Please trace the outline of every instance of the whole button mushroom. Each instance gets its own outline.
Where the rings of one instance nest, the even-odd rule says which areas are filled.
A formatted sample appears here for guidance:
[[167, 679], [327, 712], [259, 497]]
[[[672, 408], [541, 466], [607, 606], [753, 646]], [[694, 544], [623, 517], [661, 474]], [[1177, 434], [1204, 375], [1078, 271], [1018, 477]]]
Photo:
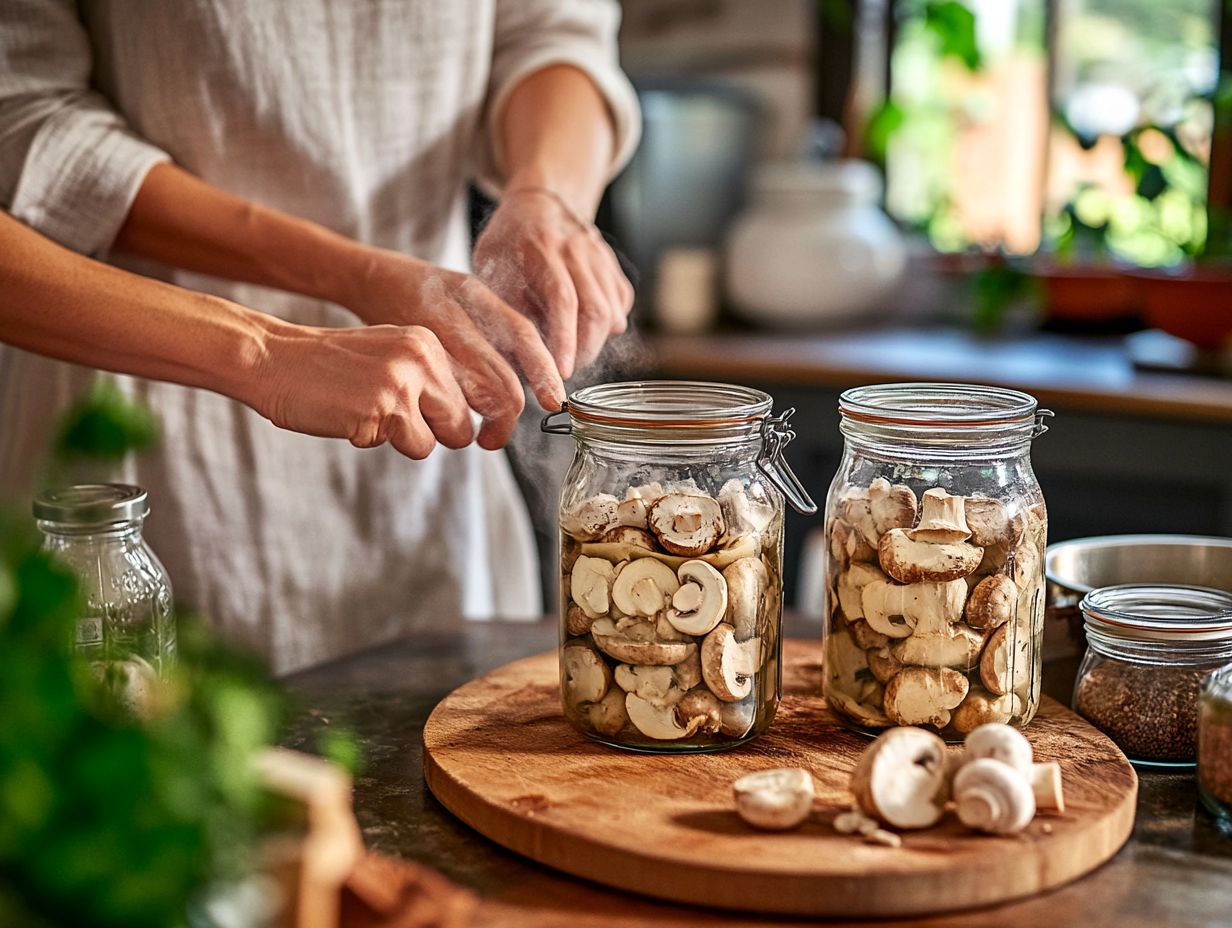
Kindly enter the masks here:
[[739, 816], [749, 824], [765, 830], [785, 830], [797, 827], [807, 819], [811, 812], [815, 795], [813, 778], [809, 771], [799, 768], [781, 768], [756, 772], [740, 778], [733, 785], [733, 792]]
[[964, 763], [983, 758], [990, 758], [1001, 761], [1020, 773], [1024, 777], [1030, 777], [1033, 764], [1033, 750], [1027, 739], [1016, 729], [1004, 724], [985, 724], [970, 732], [965, 739], [964, 756]]
[[1029, 780], [1018, 771], [1001, 761], [990, 758], [983, 758], [966, 762], [955, 776], [953, 788], [955, 806], [959, 819], [968, 827], [995, 834], [1010, 834], [1022, 831], [1035, 815], [1035, 799]]

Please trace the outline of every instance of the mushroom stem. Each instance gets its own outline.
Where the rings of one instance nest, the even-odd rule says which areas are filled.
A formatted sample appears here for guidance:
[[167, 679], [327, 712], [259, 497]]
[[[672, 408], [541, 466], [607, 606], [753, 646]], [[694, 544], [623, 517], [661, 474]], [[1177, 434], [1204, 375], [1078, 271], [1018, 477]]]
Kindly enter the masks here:
[[1065, 807], [1060, 766], [1058, 762], [1033, 763], [1030, 775], [1032, 789], [1035, 799], [1037, 809], [1054, 811], [1058, 814], [1065, 814]]

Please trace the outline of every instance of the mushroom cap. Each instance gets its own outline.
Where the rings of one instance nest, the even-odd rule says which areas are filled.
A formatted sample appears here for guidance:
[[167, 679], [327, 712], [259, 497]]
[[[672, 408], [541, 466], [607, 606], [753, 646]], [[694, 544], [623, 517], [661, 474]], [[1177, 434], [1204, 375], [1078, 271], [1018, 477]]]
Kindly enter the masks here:
[[614, 568], [611, 562], [602, 559], [580, 555], [574, 564], [570, 580], [570, 590], [572, 599], [590, 619], [594, 619], [606, 615], [610, 608], [609, 596], [614, 574]]
[[876, 527], [872, 512], [870, 494], [867, 489], [853, 487], [840, 496], [835, 505], [835, 514], [872, 548], [876, 548], [880, 534]]
[[885, 684], [904, 668], [904, 664], [895, 656], [889, 646], [880, 648], [871, 648], [866, 651], [868, 666], [874, 677], [878, 682]]
[[626, 615], [653, 616], [665, 609], [672, 596], [679, 588], [676, 572], [669, 566], [654, 558], [640, 558], [628, 562], [615, 577], [612, 585], [611, 596], [613, 603]]
[[720, 730], [722, 723], [721, 702], [705, 688], [686, 692], [676, 704], [677, 723], [687, 728], [696, 725], [698, 730], [712, 733]]
[[596, 702], [605, 695], [612, 681], [612, 675], [607, 665], [592, 648], [584, 644], [568, 644], [562, 651], [561, 659], [562, 685], [566, 701], [573, 705]]
[[691, 635], [706, 635], [722, 620], [728, 609], [729, 590], [723, 574], [704, 561], [692, 560], [681, 565], [676, 573], [679, 585], [673, 596], [667, 614], [667, 621], [680, 632]]
[[987, 690], [997, 696], [1020, 690], [1030, 681], [1032, 673], [1031, 660], [1031, 636], [1013, 623], [1007, 623], [994, 630], [988, 641], [980, 662], [980, 678]]
[[939, 635], [948, 634], [949, 627], [960, 621], [967, 588], [963, 580], [944, 582], [924, 582], [902, 585], [885, 581], [874, 581], [864, 587], [861, 598], [864, 618], [872, 629], [891, 638], [904, 638], [913, 633]]
[[746, 487], [740, 479], [730, 479], [720, 488], [718, 499], [726, 525], [726, 532], [733, 535], [758, 534], [765, 532], [773, 520], [776, 510], [759, 486]]
[[890, 637], [875, 630], [864, 619], [857, 619], [848, 623], [848, 629], [858, 647], [867, 650], [885, 648], [889, 646], [891, 642]]
[[979, 726], [969, 733], [965, 739], [964, 764], [982, 758], [991, 758], [1006, 764], [1025, 777], [1029, 777], [1034, 763], [1032, 747], [1024, 735], [1016, 729], [1003, 723], [990, 723]]
[[627, 693], [625, 697], [625, 706], [630, 720], [636, 729], [647, 737], [657, 740], [677, 740], [689, 737], [697, 731], [703, 720], [699, 718], [689, 720], [688, 725], [681, 725], [677, 718], [675, 703], [660, 706], [640, 697], [635, 693]]
[[948, 544], [965, 541], [972, 535], [965, 518], [964, 497], [951, 495], [942, 488], [936, 487], [925, 492], [921, 500], [919, 525], [913, 530], [908, 530], [908, 535], [912, 540], [940, 544]]
[[607, 737], [614, 737], [630, 722], [626, 707], [625, 693], [620, 688], [611, 688], [599, 701], [589, 706], [586, 718], [595, 731]]
[[1018, 595], [1018, 589], [1010, 578], [1002, 574], [994, 574], [980, 580], [971, 591], [966, 607], [965, 614], [967, 623], [978, 628], [991, 628], [1005, 624], [1013, 615]]
[[618, 664], [614, 676], [617, 686], [627, 692], [631, 692], [656, 705], [669, 705], [668, 698], [679, 698], [684, 692], [676, 686], [674, 668], [666, 665], [640, 665]]
[[983, 559], [983, 548], [962, 542], [932, 543], [909, 535], [908, 530], [892, 529], [880, 538], [878, 557], [881, 568], [891, 577], [901, 583], [942, 582], [963, 578], [975, 570]]
[[1001, 544], [1010, 547], [1017, 543], [1025, 528], [1025, 516], [1020, 512], [1010, 515], [1006, 506], [1001, 500], [985, 497], [967, 497], [964, 502], [966, 522], [971, 531], [971, 542], [982, 547]]
[[1041, 563], [1040, 550], [1035, 541], [1028, 534], [1011, 550], [1007, 560], [1014, 583], [1021, 589], [1026, 589], [1037, 583], [1041, 573]]
[[649, 526], [664, 549], [674, 554], [691, 557], [695, 557], [708, 551], [724, 532], [724, 521], [719, 503], [709, 496], [673, 494], [657, 499], [650, 508], [648, 518]]
[[752, 728], [756, 717], [758, 702], [756, 696], [752, 694], [739, 702], [721, 702], [720, 709], [720, 730], [723, 734], [737, 738], [745, 736]]
[[561, 519], [561, 530], [580, 540], [594, 540], [616, 523], [618, 502], [615, 496], [608, 494], [600, 494], [583, 500]]
[[936, 735], [918, 728], [900, 727], [885, 731], [864, 751], [852, 774], [850, 787], [860, 808], [867, 814], [897, 828], [914, 829], [930, 827], [940, 819], [947, 796], [947, 762], [944, 742]]
[[727, 611], [724, 621], [732, 625], [739, 640], [746, 640], [756, 635], [762, 599], [769, 585], [769, 574], [765, 565], [759, 557], [745, 557], [735, 561], [723, 569], [722, 575], [727, 588]]
[[616, 507], [616, 520], [619, 526], [646, 529], [648, 524], [648, 513], [649, 505], [647, 501], [640, 497], [630, 497], [618, 503]]
[[951, 724], [955, 731], [966, 734], [985, 724], [1008, 721], [1022, 711], [1022, 701], [1016, 694], [994, 695], [979, 685], [972, 685], [963, 701], [952, 713]]
[[1029, 778], [1003, 762], [989, 758], [981, 758], [964, 764], [954, 778], [953, 789], [955, 808], [960, 820], [969, 827], [990, 833], [1009, 834], [1019, 832], [1029, 824], [1035, 813], [1035, 800]]
[[575, 602], [567, 606], [565, 619], [567, 634], [571, 636], [580, 636], [588, 633], [594, 620], [586, 614]]
[[734, 628], [729, 624], [721, 623], [704, 638], [701, 648], [702, 675], [707, 686], [716, 697], [725, 702], [737, 702], [750, 695], [760, 653], [760, 639], [754, 638], [741, 642], [736, 639]]
[[697, 645], [690, 641], [673, 642], [653, 640], [649, 641], [636, 640], [622, 633], [610, 619], [598, 619], [591, 626], [591, 635], [597, 647], [604, 653], [620, 662], [641, 665], [662, 665], [673, 666], [681, 663], [697, 650]]
[[914, 492], [909, 486], [902, 484], [891, 485], [886, 478], [880, 477], [871, 482], [868, 490], [871, 514], [876, 532], [881, 534], [893, 528], [909, 528], [914, 524], [917, 510], [917, 499]]
[[799, 826], [811, 813], [815, 795], [814, 781], [810, 772], [801, 768], [778, 768], [745, 775], [734, 782], [733, 791], [738, 813], [749, 825], [768, 830], [785, 830]]
[[956, 708], [967, 694], [969, 682], [966, 676], [952, 668], [905, 667], [885, 685], [884, 709], [888, 716], [901, 725], [915, 725], [930, 724], [943, 729], [950, 721], [952, 709]]

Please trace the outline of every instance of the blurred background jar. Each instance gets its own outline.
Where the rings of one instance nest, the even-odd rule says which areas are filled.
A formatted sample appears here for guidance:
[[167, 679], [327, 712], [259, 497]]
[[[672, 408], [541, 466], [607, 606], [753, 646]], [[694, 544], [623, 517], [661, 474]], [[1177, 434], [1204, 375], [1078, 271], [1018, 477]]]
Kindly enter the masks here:
[[882, 301], [898, 282], [906, 262], [906, 247], [896, 226], [877, 205], [883, 185], [874, 166], [861, 161], [816, 162], [798, 161], [766, 164], [753, 177], [751, 206], [735, 220], [727, 240], [726, 268], [728, 297], [743, 317], [773, 327], [800, 327], [859, 318]]
[[661, 752], [711, 750], [738, 745], [763, 733], [774, 717], [781, 691], [782, 546], [785, 496], [800, 512], [816, 510], [780, 454], [793, 435], [786, 421], [791, 412], [771, 418], [772, 398], [763, 392], [734, 385], [681, 382], [636, 382], [599, 385], [577, 391], [567, 402], [568, 423], [544, 420], [544, 431], [573, 435], [577, 449], [562, 489], [560, 504], [561, 630], [560, 668], [563, 709], [570, 723], [589, 738], [614, 746]]
[[1032, 439], [1045, 430], [1033, 396], [995, 387], [908, 383], [861, 387], [843, 393], [839, 402], [845, 451], [827, 500], [825, 529], [828, 546], [823, 634], [826, 656], [823, 688], [828, 704], [842, 720], [866, 730], [899, 725], [920, 725], [957, 740], [980, 724], [993, 721], [1025, 726], [1039, 708], [1044, 604], [1043, 560], [1048, 514], [1029, 458]]
[[84, 612], [76, 624], [74, 647], [101, 675], [113, 672], [132, 702], [141, 703], [153, 679], [166, 676], [176, 657], [176, 636], [172, 608], [172, 589], [167, 572], [142, 537], [142, 527], [150, 509], [146, 492], [139, 487], [121, 484], [85, 484], [44, 491], [34, 499], [33, 512], [43, 536], [43, 546], [77, 574], [83, 590]]
[[1208, 674], [1232, 663], [1232, 594], [1213, 589], [1165, 584], [1132, 584], [1101, 588], [1086, 594], [1080, 606], [1084, 619], [1087, 648], [1075, 682], [1074, 709], [1115, 741], [1131, 762], [1146, 767], [1193, 767], [1198, 754], [1199, 692]]

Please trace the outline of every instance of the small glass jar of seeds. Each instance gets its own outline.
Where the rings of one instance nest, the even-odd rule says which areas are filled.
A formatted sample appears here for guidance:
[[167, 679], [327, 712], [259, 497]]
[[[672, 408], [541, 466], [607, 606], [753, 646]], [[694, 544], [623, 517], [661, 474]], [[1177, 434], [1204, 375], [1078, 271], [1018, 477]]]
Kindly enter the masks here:
[[1135, 765], [1150, 767], [1193, 767], [1198, 757], [1199, 692], [1208, 673], [1232, 664], [1232, 594], [1208, 588], [1156, 584], [1112, 586], [1090, 592], [1081, 603], [1088, 647], [1076, 679], [1073, 702], [1076, 711], [1111, 738]]
[[1232, 829], [1232, 666], [1214, 672], [1205, 679], [1199, 698], [1199, 742], [1198, 775], [1199, 793], [1204, 806], [1227, 828]]

